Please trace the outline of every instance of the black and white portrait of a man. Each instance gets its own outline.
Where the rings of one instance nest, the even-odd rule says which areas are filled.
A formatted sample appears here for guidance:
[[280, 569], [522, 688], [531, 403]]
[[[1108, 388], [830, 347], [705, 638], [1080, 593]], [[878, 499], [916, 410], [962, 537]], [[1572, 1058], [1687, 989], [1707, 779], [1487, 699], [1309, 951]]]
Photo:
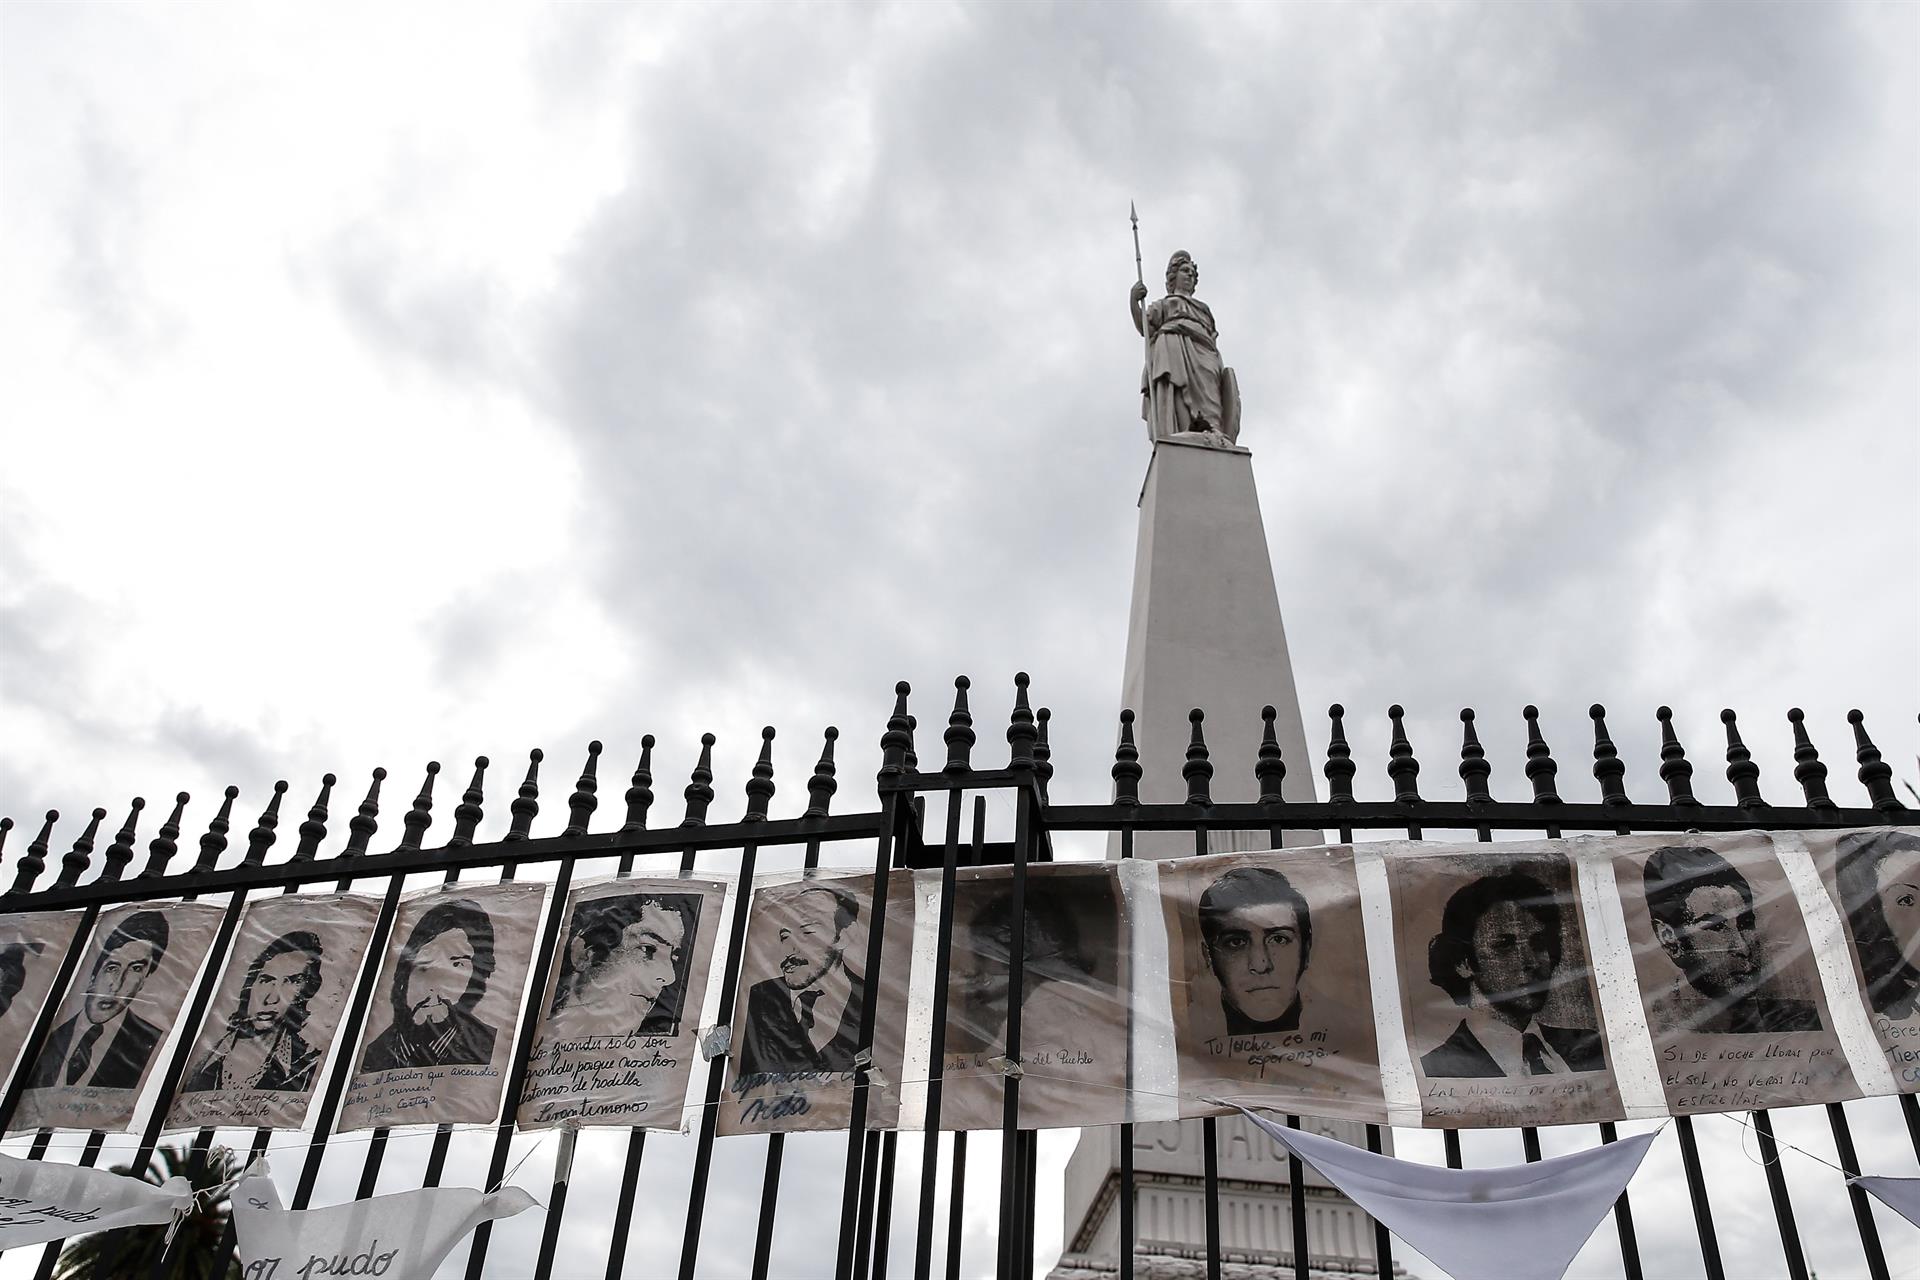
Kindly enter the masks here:
[[611, 1035], [677, 1035], [685, 1001], [688, 969], [703, 902], [699, 894], [641, 891], [580, 902], [570, 916], [547, 1026], [547, 1035], [562, 1040]]
[[167, 918], [158, 910], [142, 910], [126, 916], [103, 938], [89, 971], [81, 1010], [54, 1029], [36, 1065], [31, 1085], [36, 1088], [66, 1086], [129, 1089], [137, 1088], [162, 1034], [162, 1030], [135, 1011], [142, 991], [165, 956], [170, 939]]
[[324, 1056], [324, 1046], [311, 1044], [302, 1034], [309, 1016], [309, 1003], [322, 987], [325, 950], [321, 940], [311, 931], [299, 930], [276, 937], [250, 961], [236, 1008], [229, 1014], [224, 1031], [211, 1052], [195, 1067], [182, 1090], [189, 1093], [241, 1089], [254, 1089], [279, 1092], [304, 1092], [311, 1089]]
[[460, 899], [438, 903], [422, 914], [405, 940], [388, 994], [393, 1022], [367, 1046], [361, 1071], [376, 1072], [410, 1067], [487, 1064], [493, 1056], [497, 1030], [471, 1012], [484, 996], [495, 965], [495, 934], [489, 914], [474, 901]]
[[1229, 1035], [1247, 1035], [1298, 1030], [1302, 1009], [1301, 985], [1311, 954], [1313, 931], [1309, 903], [1281, 871], [1260, 867], [1237, 867], [1214, 880], [1199, 898], [1197, 916], [1208, 964], [1221, 987], [1221, 1005]]
[[1600, 1033], [1593, 1029], [1553, 1025], [1540, 1019], [1558, 985], [1564, 945], [1563, 905], [1541, 880], [1522, 871], [1512, 870], [1478, 878], [1456, 890], [1444, 906], [1439, 929], [1428, 947], [1429, 978], [1459, 1007], [1460, 1019], [1446, 1039], [1422, 1055], [1421, 1067], [1428, 1078], [1544, 1076], [1605, 1070]]
[[777, 935], [779, 943], [776, 975], [755, 983], [748, 993], [740, 1067], [743, 1074], [802, 1072], [852, 1072], [865, 987], [863, 976], [851, 967], [849, 949], [856, 940], [854, 927], [860, 916], [860, 902], [843, 887], [824, 881], [809, 883], [785, 899]]
[[1666, 846], [1657, 850], [1644, 862], [1643, 877], [1646, 908], [1660, 947], [1698, 1001], [1699, 1012], [1688, 1021], [1693, 1031], [1739, 1034], [1771, 1034], [1822, 1030], [1822, 1022], [1813, 1002], [1789, 997], [1776, 990], [1774, 980], [1780, 965], [1759, 925], [1753, 888], [1747, 878], [1716, 851], [1702, 846]]

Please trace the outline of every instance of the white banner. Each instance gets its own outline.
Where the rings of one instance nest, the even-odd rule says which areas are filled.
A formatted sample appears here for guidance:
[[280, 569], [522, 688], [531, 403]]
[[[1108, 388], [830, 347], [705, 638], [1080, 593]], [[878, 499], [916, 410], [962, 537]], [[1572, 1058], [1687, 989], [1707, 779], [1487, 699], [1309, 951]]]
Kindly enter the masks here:
[[1435, 1168], [1367, 1152], [1341, 1142], [1292, 1129], [1240, 1108], [1255, 1125], [1303, 1159], [1379, 1220], [1456, 1280], [1559, 1280], [1638, 1168], [1658, 1131], [1568, 1156], [1518, 1166], [1462, 1170]]
[[510, 1186], [488, 1194], [470, 1188], [431, 1188], [361, 1200], [324, 1208], [294, 1211], [284, 1209], [263, 1161], [235, 1186], [231, 1200], [243, 1280], [299, 1280], [320, 1276], [369, 1276], [387, 1280], [428, 1280], [454, 1247], [481, 1223], [518, 1214], [539, 1204], [526, 1191]]
[[1850, 1183], [1866, 1190], [1916, 1226], [1920, 1226], [1920, 1179], [1871, 1176], [1861, 1176], [1849, 1179]]
[[0, 1156], [0, 1249], [10, 1249], [113, 1228], [168, 1223], [189, 1210], [193, 1199], [190, 1185], [184, 1177], [172, 1177], [160, 1187], [126, 1175], [101, 1170]]

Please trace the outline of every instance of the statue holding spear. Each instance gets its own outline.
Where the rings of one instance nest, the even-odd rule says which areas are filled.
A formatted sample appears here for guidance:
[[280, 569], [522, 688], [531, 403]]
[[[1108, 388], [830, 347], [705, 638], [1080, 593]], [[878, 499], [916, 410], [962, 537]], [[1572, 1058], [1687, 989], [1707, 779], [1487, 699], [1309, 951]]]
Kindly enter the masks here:
[[1137, 281], [1131, 293], [1130, 307], [1134, 325], [1145, 341], [1146, 357], [1142, 378], [1142, 414], [1154, 442], [1176, 436], [1197, 443], [1236, 444], [1240, 425], [1240, 402], [1235, 372], [1222, 364], [1217, 345], [1217, 330], [1210, 307], [1193, 296], [1198, 280], [1198, 265], [1186, 250], [1175, 251], [1166, 270], [1166, 297], [1149, 304], [1139, 243], [1137, 212], [1129, 205], [1136, 252]]

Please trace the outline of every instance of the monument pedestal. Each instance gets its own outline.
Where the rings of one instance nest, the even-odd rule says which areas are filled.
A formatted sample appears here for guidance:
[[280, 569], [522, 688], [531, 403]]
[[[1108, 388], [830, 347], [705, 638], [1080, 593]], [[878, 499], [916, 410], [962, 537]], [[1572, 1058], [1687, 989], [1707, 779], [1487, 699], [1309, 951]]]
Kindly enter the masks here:
[[[1277, 709], [1276, 733], [1287, 769], [1281, 791], [1286, 800], [1312, 803], [1317, 797], [1315, 763], [1304, 730], [1248, 449], [1172, 439], [1157, 442], [1139, 500], [1140, 518], [1121, 706], [1133, 709], [1141, 764], [1140, 799], [1147, 803], [1181, 803], [1188, 793], [1182, 770], [1190, 737], [1189, 710], [1203, 709], [1205, 735], [1215, 766], [1210, 791], [1217, 802], [1253, 803], [1261, 794], [1253, 770], [1263, 733], [1262, 708], [1269, 703]], [[1183, 832], [1136, 833], [1134, 856], [1180, 856], [1194, 853], [1193, 836]], [[1270, 847], [1266, 831], [1211, 833], [1210, 852]], [[1288, 845], [1321, 844], [1318, 832], [1288, 833]], [[1118, 834], [1109, 840], [1109, 857], [1119, 857]]]

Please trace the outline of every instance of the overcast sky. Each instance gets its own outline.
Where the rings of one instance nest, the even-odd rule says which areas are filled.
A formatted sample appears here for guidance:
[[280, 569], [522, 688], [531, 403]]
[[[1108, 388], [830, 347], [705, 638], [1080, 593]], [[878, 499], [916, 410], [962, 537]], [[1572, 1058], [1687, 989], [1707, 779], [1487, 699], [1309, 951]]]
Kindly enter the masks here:
[[[1844, 713], [1856, 706], [1903, 781], [1916, 779], [1920, 433], [1920, 8], [1847, 4], [424, 6], [14, 4], [0, 26], [0, 814], [79, 814], [191, 791], [190, 824], [233, 782], [248, 823], [279, 777], [302, 807], [327, 769], [355, 796], [376, 763], [410, 791], [424, 762], [550, 753], [548, 793], [562, 793], [592, 737], [619, 778], [651, 731], [669, 810], [703, 730], [718, 733], [719, 814], [733, 809], [763, 722], [779, 726], [777, 813], [797, 812], [823, 725], [842, 727], [843, 804], [860, 804], [896, 679], [913, 680], [922, 722], [943, 716], [952, 676], [969, 673], [989, 744], [1020, 668], [1054, 712], [1058, 799], [1103, 798], [1118, 703], [1138, 490], [1149, 453], [1138, 413], [1128, 202], [1137, 200], [1150, 282], [1176, 247], [1192, 250], [1235, 368], [1310, 741], [1324, 744], [1326, 704], [1347, 703], [1363, 793], [1385, 794], [1386, 705], [1404, 702], [1428, 795], [1457, 797], [1458, 708], [1476, 707], [1501, 798], [1522, 797], [1520, 706], [1537, 702], [1569, 798], [1594, 799], [1587, 704], [1605, 702], [1636, 798], [1658, 798], [1656, 705], [1672, 705], [1704, 799], [1727, 800], [1718, 710], [1736, 708], [1771, 798], [1794, 800], [1786, 709], [1803, 706], [1843, 803], [1862, 803]], [[1843, 1200], [1803, 1206], [1835, 1275], [1860, 1268]], [[819, 1230], [790, 1166], [782, 1243], [804, 1257]], [[1699, 1268], [1684, 1222], [1642, 1228], [1675, 1275]], [[758, 1142], [720, 1172], [746, 1213], [758, 1192]], [[1778, 1270], [1771, 1220], [1756, 1206], [1749, 1261]], [[1765, 1199], [1732, 1143], [1725, 1177]], [[1057, 1246], [1057, 1201], [1041, 1217], [1042, 1266]], [[722, 1238], [715, 1272], [747, 1258]]]

